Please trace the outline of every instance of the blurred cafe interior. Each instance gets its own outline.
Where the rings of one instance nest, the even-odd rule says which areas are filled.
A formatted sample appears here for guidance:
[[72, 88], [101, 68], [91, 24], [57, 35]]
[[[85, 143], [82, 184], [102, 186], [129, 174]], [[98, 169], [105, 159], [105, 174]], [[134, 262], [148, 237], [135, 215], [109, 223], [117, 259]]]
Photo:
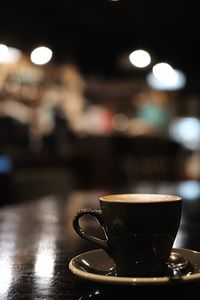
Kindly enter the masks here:
[[[189, 11], [173, 3], [173, 7], [157, 0], [154, 6], [148, 1], [111, 0], [29, 1], [25, 3], [6, 0], [1, 5], [0, 38], [0, 206], [7, 205], [53, 194], [64, 194], [75, 189], [92, 190], [133, 191], [136, 182], [152, 183], [184, 180], [191, 183], [200, 181], [200, 48], [198, 38], [199, 21], [194, 8], [192, 19], [188, 22]], [[197, 188], [200, 194], [199, 184]]]

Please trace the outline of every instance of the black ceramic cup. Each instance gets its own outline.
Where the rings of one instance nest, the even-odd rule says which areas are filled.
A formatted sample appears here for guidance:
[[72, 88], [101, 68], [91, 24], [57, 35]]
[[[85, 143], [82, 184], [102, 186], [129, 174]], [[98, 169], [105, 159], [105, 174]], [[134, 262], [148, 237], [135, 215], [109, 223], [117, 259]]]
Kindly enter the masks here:
[[[117, 275], [124, 277], [141, 277], [164, 276], [167, 270], [167, 265], [180, 224], [181, 216], [182, 198], [176, 195], [146, 194], [117, 194], [115, 195], [107, 195], [100, 198], [100, 210], [88, 209], [83, 209], [78, 211], [73, 220], [73, 227], [77, 234], [84, 239], [94, 243], [105, 250], [115, 263]], [[88, 234], [80, 227], [79, 221], [82, 216], [88, 214], [94, 216], [102, 227], [105, 234], [105, 240], [103, 240]]]

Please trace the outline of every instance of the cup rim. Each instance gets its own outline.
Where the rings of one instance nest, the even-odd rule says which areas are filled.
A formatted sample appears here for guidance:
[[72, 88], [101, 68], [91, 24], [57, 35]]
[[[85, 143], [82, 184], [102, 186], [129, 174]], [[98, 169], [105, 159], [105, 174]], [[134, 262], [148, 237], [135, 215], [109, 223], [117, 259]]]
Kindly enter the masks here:
[[157, 203], [170, 202], [181, 201], [182, 199], [182, 197], [178, 195], [170, 194], [163, 194], [143, 193], [125, 193], [127, 194], [121, 193], [117, 193], [119, 194], [111, 194], [105, 195], [100, 197], [99, 200], [104, 202], [131, 203]]

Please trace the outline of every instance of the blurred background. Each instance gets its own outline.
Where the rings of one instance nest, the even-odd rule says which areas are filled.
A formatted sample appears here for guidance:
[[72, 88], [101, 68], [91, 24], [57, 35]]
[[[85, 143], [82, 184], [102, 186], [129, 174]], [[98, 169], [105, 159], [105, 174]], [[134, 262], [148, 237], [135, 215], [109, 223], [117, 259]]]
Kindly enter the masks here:
[[191, 3], [173, 2], [121, 0], [51, 0], [47, 1], [29, 0], [27, 3], [8, 1], [1, 3], [0, 38], [0, 205], [33, 199], [37, 197], [54, 193], [64, 193], [73, 189], [120, 189], [124, 191], [134, 190], [134, 184], [138, 182], [176, 182], [181, 180], [200, 182], [200, 54], [198, 9]]

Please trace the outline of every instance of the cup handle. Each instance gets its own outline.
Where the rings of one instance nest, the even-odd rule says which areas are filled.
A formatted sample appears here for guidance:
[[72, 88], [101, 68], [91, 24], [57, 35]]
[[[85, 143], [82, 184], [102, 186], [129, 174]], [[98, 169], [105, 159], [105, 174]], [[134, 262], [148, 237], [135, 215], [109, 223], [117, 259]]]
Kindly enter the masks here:
[[103, 224], [102, 214], [101, 210], [89, 209], [80, 209], [76, 214], [73, 219], [73, 227], [76, 232], [80, 237], [89, 241], [95, 244], [96, 244], [102, 248], [106, 251], [108, 250], [108, 241], [107, 239], [103, 240], [88, 234], [80, 227], [79, 221], [82, 216], [86, 215], [90, 215], [94, 217], [98, 222], [103, 229], [104, 231]]

